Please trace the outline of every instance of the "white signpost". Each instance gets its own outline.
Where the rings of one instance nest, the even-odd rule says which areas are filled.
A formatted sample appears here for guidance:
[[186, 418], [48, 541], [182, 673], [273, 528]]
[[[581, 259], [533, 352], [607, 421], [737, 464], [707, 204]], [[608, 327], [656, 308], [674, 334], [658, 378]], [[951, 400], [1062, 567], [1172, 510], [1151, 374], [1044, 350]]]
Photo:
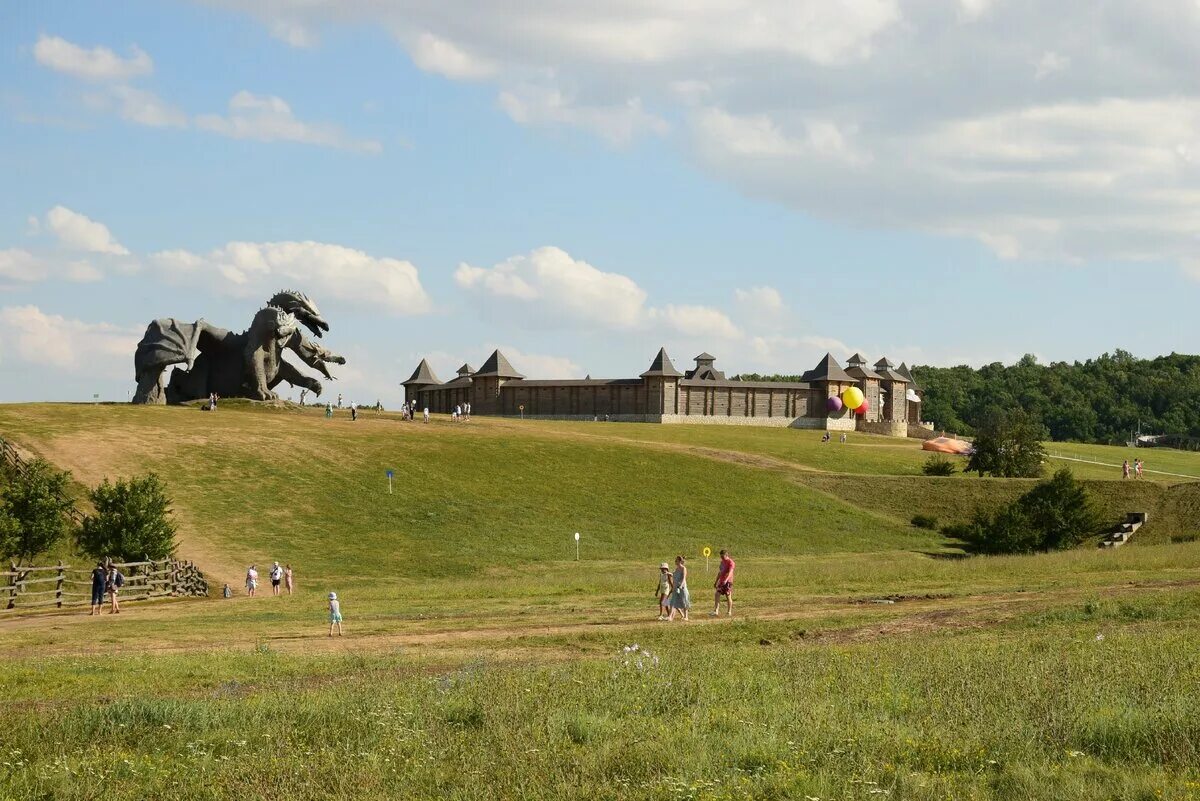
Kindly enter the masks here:
[[576, 559], [578, 562], [580, 558], [580, 532], [575, 532], [574, 537], [577, 552]]
[[393, 480], [394, 472], [391, 468], [386, 471], [386, 475], [388, 480], [388, 490], [389, 494], [393, 494]]

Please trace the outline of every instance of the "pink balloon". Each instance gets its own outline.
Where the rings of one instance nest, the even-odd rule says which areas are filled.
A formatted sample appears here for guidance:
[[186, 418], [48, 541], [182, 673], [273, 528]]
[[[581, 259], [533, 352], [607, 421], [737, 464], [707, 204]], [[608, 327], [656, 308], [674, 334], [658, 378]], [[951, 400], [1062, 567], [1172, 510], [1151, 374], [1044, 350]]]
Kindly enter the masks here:
[[857, 415], [862, 416], [866, 414], [869, 410], [869, 402], [865, 398], [861, 405], [854, 410]]
[[840, 412], [843, 408], [843, 402], [838, 396], [830, 396], [827, 401], [827, 409], [831, 412]]

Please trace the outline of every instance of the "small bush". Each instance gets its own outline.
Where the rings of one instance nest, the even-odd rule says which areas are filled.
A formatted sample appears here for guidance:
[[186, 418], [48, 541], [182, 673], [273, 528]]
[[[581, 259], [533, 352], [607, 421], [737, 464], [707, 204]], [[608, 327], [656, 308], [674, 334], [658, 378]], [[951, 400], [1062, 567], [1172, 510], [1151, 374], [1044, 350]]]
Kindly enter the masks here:
[[918, 528], [929, 530], [934, 530], [938, 528], [938, 521], [936, 517], [923, 514], [916, 514], [911, 521], [912, 525]]
[[175, 527], [170, 518], [170, 500], [166, 496], [164, 484], [154, 473], [139, 478], [121, 479], [114, 484], [107, 480], [90, 492], [89, 496], [96, 511], [85, 518], [77, 536], [80, 547], [85, 553], [97, 557], [111, 557], [120, 561], [129, 561], [144, 558], [163, 559], [173, 555], [175, 548]]
[[949, 476], [954, 474], [958, 470], [954, 462], [939, 454], [928, 458], [922, 466], [922, 470], [925, 475], [932, 476]]
[[71, 525], [67, 514], [73, 506], [68, 493], [70, 474], [56, 469], [41, 458], [29, 463], [24, 470], [13, 475], [5, 483], [0, 498], [0, 557], [27, 560], [54, 547], [67, 533]]

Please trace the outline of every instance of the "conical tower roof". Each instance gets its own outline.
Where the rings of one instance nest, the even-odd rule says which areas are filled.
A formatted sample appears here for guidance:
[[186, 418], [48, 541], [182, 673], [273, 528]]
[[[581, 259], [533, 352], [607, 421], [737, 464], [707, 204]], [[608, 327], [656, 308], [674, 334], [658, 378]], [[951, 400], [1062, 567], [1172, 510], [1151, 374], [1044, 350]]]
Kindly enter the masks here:
[[861, 354], [856, 352], [847, 360], [847, 364], [851, 366], [861, 366], [866, 365], [867, 361]]
[[661, 347], [648, 369], [639, 376], [643, 378], [650, 377], [682, 377], [683, 373], [676, 369], [669, 357], [664, 347]]
[[910, 388], [915, 390], [921, 388], [917, 383], [910, 370], [904, 362], [902, 362], [895, 372], [907, 380], [910, 385]]
[[462, 376], [468, 376], [475, 372], [474, 370], [468, 363], [464, 363], [457, 371], [457, 375]]
[[818, 365], [804, 376], [804, 381], [832, 381], [851, 382], [855, 380], [841, 367], [831, 354], [827, 353]]
[[442, 383], [433, 373], [426, 359], [423, 358], [408, 380], [401, 384], [406, 387], [411, 386], [437, 385]]
[[487, 359], [478, 371], [474, 373], [474, 377], [492, 377], [521, 379], [526, 377], [514, 369], [505, 356], [497, 348]]

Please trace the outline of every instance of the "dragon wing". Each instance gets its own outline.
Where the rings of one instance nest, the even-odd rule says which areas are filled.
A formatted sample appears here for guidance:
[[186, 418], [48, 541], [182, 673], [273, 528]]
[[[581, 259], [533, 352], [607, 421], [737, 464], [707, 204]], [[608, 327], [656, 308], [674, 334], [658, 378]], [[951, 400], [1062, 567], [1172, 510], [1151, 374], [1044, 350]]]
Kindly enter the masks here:
[[135, 372], [138, 377], [150, 370], [161, 370], [170, 365], [183, 363], [189, 371], [201, 351], [222, 349], [234, 335], [227, 331], [212, 326], [202, 319], [192, 323], [181, 322], [173, 318], [160, 318], [150, 323], [135, 352]]

